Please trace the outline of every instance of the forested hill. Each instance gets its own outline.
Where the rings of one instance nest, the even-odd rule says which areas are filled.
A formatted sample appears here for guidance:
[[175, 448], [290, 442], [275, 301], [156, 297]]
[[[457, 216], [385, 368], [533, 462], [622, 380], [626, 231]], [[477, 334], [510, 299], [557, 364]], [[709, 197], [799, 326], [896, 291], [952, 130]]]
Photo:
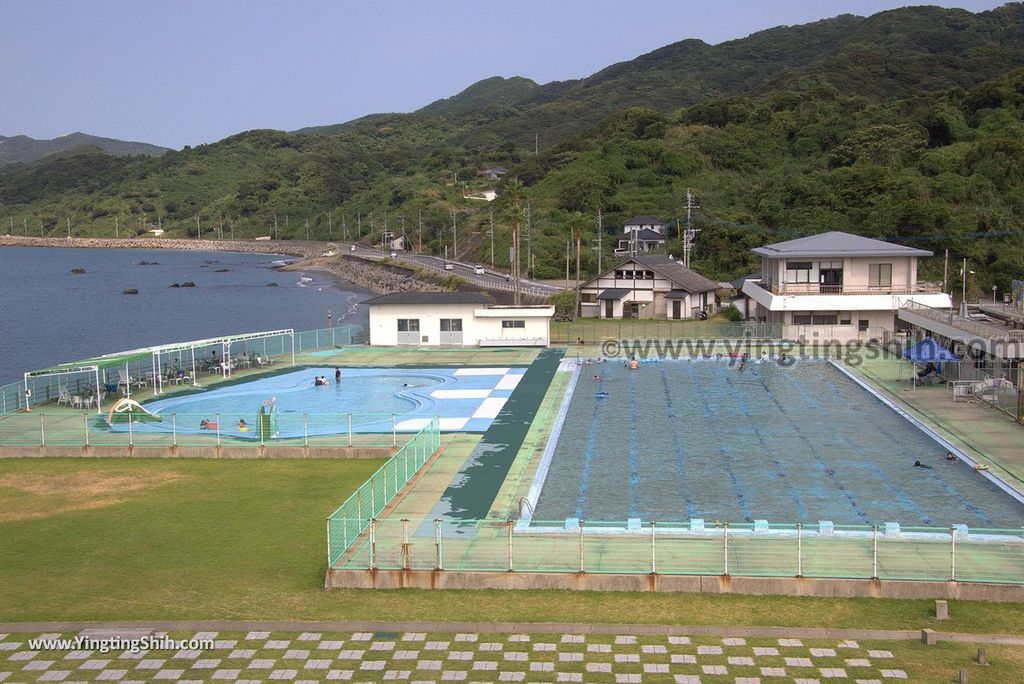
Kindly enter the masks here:
[[146, 155], [155, 156], [165, 153], [169, 149], [145, 143], [125, 141], [94, 136], [78, 132], [46, 140], [41, 140], [22, 135], [8, 137], [0, 136], [0, 167], [16, 164], [30, 164], [53, 154], [60, 153], [79, 148], [94, 147], [114, 156]]
[[[347, 123], [293, 132], [253, 131], [153, 159], [119, 159], [93, 149], [70, 153], [0, 174], [0, 221], [32, 226], [30, 232], [64, 230], [66, 213], [79, 233], [110, 234], [117, 215], [121, 226], [155, 223], [158, 215], [169, 234], [195, 232], [196, 215], [204, 226], [234, 222], [236, 235], [266, 234], [276, 215], [282, 236], [304, 237], [308, 218], [312, 237], [352, 235], [359, 224], [363, 240], [378, 241], [383, 230], [406, 230], [417, 245], [421, 216], [424, 250], [450, 243], [454, 211], [461, 257], [490, 259], [489, 220], [494, 211], [497, 262], [507, 262], [511, 216], [507, 196], [491, 204], [463, 199], [464, 192], [502, 187], [514, 175], [524, 182], [523, 203], [531, 205], [531, 245], [537, 277], [564, 275], [565, 240], [574, 222], [582, 227], [587, 245], [595, 238], [598, 208], [609, 227], [634, 214], [678, 215], [687, 187], [694, 188], [703, 205], [694, 218], [702, 229], [694, 262], [714, 278], [733, 277], [753, 267], [747, 247], [808, 232], [838, 229], [903, 240], [940, 252], [946, 247], [977, 262], [979, 289], [1024, 273], [1020, 217], [1024, 210], [1023, 73], [1011, 71], [1024, 61], [1024, 7], [1015, 3], [984, 14], [924, 7], [888, 11], [866, 18], [843, 16], [802, 26], [776, 28], [715, 46], [689, 39], [609, 67], [585, 79], [539, 85], [525, 78], [488, 79], [411, 114], [376, 114]], [[507, 167], [506, 180], [496, 184], [476, 175], [480, 168]], [[586, 251], [585, 268], [596, 268], [596, 252]]]

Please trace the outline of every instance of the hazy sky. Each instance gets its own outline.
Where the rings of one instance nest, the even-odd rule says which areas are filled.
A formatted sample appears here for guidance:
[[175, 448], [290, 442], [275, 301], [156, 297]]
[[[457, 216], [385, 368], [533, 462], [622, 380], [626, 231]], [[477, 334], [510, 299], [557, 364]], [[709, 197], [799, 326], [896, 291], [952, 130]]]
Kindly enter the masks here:
[[[414, 110], [487, 77], [521, 75], [542, 83], [585, 76], [611, 64], [685, 38], [699, 38], [714, 44], [782, 24], [799, 24], [844, 13], [866, 14], [919, 2], [875, 0], [542, 0], [464, 1], [428, 0], [249, 1], [0, 0], [0, 134], [48, 138], [76, 131], [176, 147], [213, 141], [252, 128], [296, 129], [304, 126], [342, 122], [373, 112]], [[962, 0], [932, 3], [981, 11], [1002, 5], [1002, 0]]]

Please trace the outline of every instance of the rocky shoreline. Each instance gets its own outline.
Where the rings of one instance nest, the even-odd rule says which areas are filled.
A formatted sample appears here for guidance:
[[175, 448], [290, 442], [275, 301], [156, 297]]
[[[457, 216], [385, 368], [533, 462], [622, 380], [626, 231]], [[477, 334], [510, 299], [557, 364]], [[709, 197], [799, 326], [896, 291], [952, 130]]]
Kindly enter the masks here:
[[41, 238], [10, 236], [0, 236], [0, 246], [63, 248], [120, 249], [159, 249], [238, 252], [292, 256], [300, 259], [282, 267], [281, 270], [295, 271], [306, 270], [323, 272], [352, 285], [376, 293], [415, 291], [441, 291], [440, 287], [431, 282], [418, 279], [415, 271], [394, 265], [380, 263], [339, 253], [330, 257], [321, 256], [324, 252], [332, 249], [337, 252], [337, 245], [323, 242], [289, 241], [192, 240], [152, 238], [136, 239], [86, 238]]

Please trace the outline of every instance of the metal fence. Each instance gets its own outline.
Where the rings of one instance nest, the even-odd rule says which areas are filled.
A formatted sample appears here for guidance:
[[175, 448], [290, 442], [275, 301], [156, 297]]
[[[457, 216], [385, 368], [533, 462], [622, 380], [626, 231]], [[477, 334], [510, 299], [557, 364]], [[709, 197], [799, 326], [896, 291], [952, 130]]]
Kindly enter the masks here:
[[379, 413], [278, 413], [272, 432], [260, 430], [258, 414], [220, 413], [163, 413], [158, 423], [126, 412], [118, 423], [109, 424], [107, 414], [64, 412], [34, 410], [8, 416], [0, 421], [0, 446], [12, 447], [69, 446], [114, 446], [118, 447], [141, 446], [163, 447], [182, 446], [226, 446], [243, 447], [276, 446], [351, 447], [368, 446], [398, 446], [417, 430], [399, 426], [403, 416]]
[[349, 497], [327, 518], [327, 541], [328, 565], [334, 565], [366, 529], [372, 519], [381, 513], [416, 473], [440, 447], [439, 419], [435, 417], [409, 440], [404, 446]]
[[718, 321], [647, 319], [580, 319], [570, 322], [552, 322], [551, 327], [551, 342], [555, 344], [572, 344], [582, 339], [586, 344], [599, 343], [604, 340], [651, 339], [667, 340], [690, 339], [749, 339], [768, 340], [781, 339], [783, 331], [781, 325], [753, 321], [739, 322]]
[[528, 526], [513, 520], [374, 519], [365, 509], [362, 516], [347, 517], [352, 507], [332, 515], [330, 567], [346, 570], [439, 570], [489, 572], [705, 575], [976, 582], [1024, 585], [1024, 530], [968, 530], [964, 528], [888, 528], [849, 526], [731, 524], [717, 523], [695, 529], [693, 523], [533, 522]]
[[[187, 381], [199, 381], [203, 376], [221, 374], [221, 363], [213, 357], [213, 352], [222, 353], [222, 345], [218, 343], [195, 347], [195, 366], [190, 352], [186, 350], [159, 353], [157, 360], [148, 355], [125, 362], [113, 362], [100, 369], [101, 392], [106, 385], [112, 385], [115, 393], [124, 392], [123, 375], [133, 380], [127, 391], [155, 386], [155, 375], [159, 374], [161, 382], [165, 387], [180, 383], [179, 370], [186, 374]], [[329, 328], [295, 332], [291, 335], [284, 334], [233, 343], [230, 347], [232, 368], [269, 367], [292, 362], [292, 339], [295, 354], [322, 350], [354, 344], [366, 344], [367, 333], [364, 327], [356, 324], [346, 324]], [[90, 392], [95, 392], [95, 379], [91, 371], [69, 375], [36, 377], [29, 380], [30, 397], [26, 397], [24, 381], [0, 386], [0, 417], [23, 410], [27, 404], [33, 407], [60, 400], [63, 389], [69, 396], [85, 396]], [[82, 363], [103, 366], [96, 358]]]

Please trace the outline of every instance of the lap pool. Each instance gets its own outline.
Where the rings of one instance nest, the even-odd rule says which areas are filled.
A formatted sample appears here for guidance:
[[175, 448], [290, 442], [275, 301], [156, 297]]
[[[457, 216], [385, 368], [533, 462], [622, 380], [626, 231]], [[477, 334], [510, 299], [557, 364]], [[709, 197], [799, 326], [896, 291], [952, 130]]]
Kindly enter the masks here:
[[[735, 522], [815, 523], [821, 520], [850, 525], [879, 525], [893, 521], [905, 526], [947, 526], [960, 523], [973, 528], [1017, 528], [1024, 524], [1024, 506], [965, 463], [945, 461], [947, 449], [826, 361], [805, 360], [788, 367], [769, 361], [740, 364], [717, 359], [647, 362], [634, 372], [615, 362], [582, 367], [555, 443], [534, 485], [533, 521], [625, 521], [630, 518], [669, 523], [694, 519]], [[914, 467], [915, 460], [931, 467]]]
[[[258, 411], [265, 401], [273, 399], [278, 412], [279, 438], [301, 437], [305, 428], [310, 435], [339, 434], [347, 431], [348, 414], [352, 414], [352, 427], [354, 432], [391, 432], [393, 413], [398, 431], [419, 431], [433, 416], [439, 416], [441, 431], [479, 432], [487, 429], [525, 373], [526, 368], [342, 368], [342, 382], [334, 384], [335, 367], [306, 367], [291, 371], [145, 402], [146, 409], [165, 418], [160, 422], [136, 422], [132, 428], [138, 432], [168, 432], [172, 430], [169, 418], [173, 413], [178, 433], [206, 433], [199, 425], [202, 420], [219, 420], [221, 433], [242, 438], [256, 438], [255, 432], [236, 433], [239, 419], [256, 426]], [[326, 386], [313, 386], [315, 376], [326, 376], [330, 384]], [[128, 430], [126, 424], [115, 424], [113, 430]], [[303, 416], [307, 417], [304, 429]]]

